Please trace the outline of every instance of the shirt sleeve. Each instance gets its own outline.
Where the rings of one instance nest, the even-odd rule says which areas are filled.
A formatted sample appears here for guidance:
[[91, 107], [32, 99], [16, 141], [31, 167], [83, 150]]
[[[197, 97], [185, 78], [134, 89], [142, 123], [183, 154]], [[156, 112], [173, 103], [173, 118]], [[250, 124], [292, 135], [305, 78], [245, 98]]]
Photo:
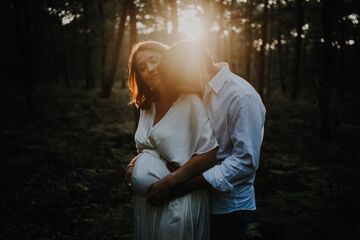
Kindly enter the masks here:
[[263, 128], [265, 116], [265, 109], [260, 100], [255, 96], [251, 94], [246, 94], [236, 99], [230, 104], [227, 114], [228, 114], [228, 129], [233, 147], [232, 154], [226, 158], [218, 165], [204, 172], [203, 175], [207, 182], [212, 185], [212, 187], [220, 191], [231, 191], [235, 185], [248, 180], [249, 177], [254, 174], [259, 164], [260, 149], [263, 137]]

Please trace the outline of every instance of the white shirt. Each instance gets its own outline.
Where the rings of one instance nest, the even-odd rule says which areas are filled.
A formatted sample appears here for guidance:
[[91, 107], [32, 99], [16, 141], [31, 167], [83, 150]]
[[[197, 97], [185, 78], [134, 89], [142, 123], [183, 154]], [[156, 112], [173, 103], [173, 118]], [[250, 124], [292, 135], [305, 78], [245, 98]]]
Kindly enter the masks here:
[[266, 110], [259, 95], [256, 91], [247, 81], [232, 73], [226, 63], [217, 64], [222, 68], [208, 83], [205, 89], [204, 96], [204, 100], [212, 127], [219, 144], [219, 149], [217, 155], [217, 165], [203, 173], [204, 178], [214, 188], [211, 192], [211, 214], [217, 214], [226, 213], [241, 210], [256, 210], [254, 186], [255, 172], [259, 165], [259, 161], [260, 149], [263, 137], [263, 130]]

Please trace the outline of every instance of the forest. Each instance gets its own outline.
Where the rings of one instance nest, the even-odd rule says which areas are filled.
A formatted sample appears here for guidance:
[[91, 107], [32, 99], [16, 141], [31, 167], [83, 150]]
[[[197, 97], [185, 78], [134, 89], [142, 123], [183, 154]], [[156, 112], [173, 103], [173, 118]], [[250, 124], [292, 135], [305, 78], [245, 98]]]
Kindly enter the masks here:
[[138, 110], [131, 105], [127, 85], [129, 54], [134, 43], [151, 39], [170, 45], [182, 40], [193, 40], [205, 47], [217, 62], [228, 62], [231, 70], [252, 84], [260, 95], [267, 109], [264, 138], [255, 183], [257, 211], [247, 233], [248, 240], [327, 239], [358, 239], [360, 226], [360, 141], [355, 139], [360, 136], [360, 82], [358, 78], [360, 62], [360, 1], [353, 0], [107, 0], [5, 0], [0, 3], [3, 9], [1, 43], [2, 60], [0, 71], [0, 104], [2, 111], [0, 122], [0, 182], [1, 188], [0, 209], [0, 239], [53, 239], [60, 240], [85, 239], [90, 240], [133, 239], [133, 194], [124, 187], [124, 169], [136, 152], [134, 138]]

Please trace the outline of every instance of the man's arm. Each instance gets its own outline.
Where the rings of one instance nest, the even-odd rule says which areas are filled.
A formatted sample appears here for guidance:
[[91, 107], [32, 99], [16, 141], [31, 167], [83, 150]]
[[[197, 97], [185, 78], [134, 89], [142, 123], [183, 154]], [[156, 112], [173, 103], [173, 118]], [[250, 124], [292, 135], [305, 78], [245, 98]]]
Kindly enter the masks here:
[[263, 128], [265, 116], [265, 109], [261, 101], [257, 96], [250, 94], [246, 94], [233, 100], [228, 110], [228, 131], [233, 147], [232, 154], [226, 158], [218, 165], [217, 165], [203, 173], [204, 178], [218, 191], [231, 191], [235, 185], [247, 180], [257, 169], [259, 162], [260, 148], [263, 137]]
[[[153, 205], [158, 205], [162, 204], [168, 200], [170, 195], [171, 189], [181, 184], [185, 184], [181, 188], [187, 189], [191, 183], [185, 183], [197, 175], [208, 169], [214, 165], [216, 161], [216, 156], [218, 148], [217, 147], [207, 152], [194, 156], [182, 166], [173, 172], [162, 179], [154, 183], [149, 187], [148, 192], [148, 201]], [[195, 178], [193, 184], [199, 184], [192, 187], [198, 186], [200, 187], [203, 183], [202, 179]]]
[[170, 194], [168, 199], [169, 201], [174, 199], [185, 195], [192, 191], [204, 188], [208, 188], [210, 189], [212, 187], [205, 179], [202, 174], [200, 174], [183, 183], [173, 187], [170, 191]]

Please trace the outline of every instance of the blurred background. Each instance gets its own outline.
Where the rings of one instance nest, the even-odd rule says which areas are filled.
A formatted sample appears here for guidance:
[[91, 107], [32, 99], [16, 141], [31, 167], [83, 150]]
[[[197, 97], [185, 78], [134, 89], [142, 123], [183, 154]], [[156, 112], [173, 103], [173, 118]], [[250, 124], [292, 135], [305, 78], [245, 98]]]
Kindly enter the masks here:
[[263, 98], [267, 111], [265, 135], [256, 182], [256, 190], [258, 210], [248, 233], [248, 239], [357, 239], [360, 233], [360, 141], [360, 99], [359, 95], [360, 39], [360, 1], [353, 0], [90, 0], [2, 0], [1, 24], [0, 106], [2, 110], [0, 121], [0, 239], [132, 239], [133, 225], [132, 194], [123, 187], [124, 168], [134, 155], [135, 149], [133, 139], [136, 111], [129, 103], [127, 87], [127, 61], [132, 45], [137, 42], [152, 39], [171, 45], [180, 40], [193, 40], [207, 48], [216, 62], [225, 61], [229, 63], [231, 70], [251, 83]]

